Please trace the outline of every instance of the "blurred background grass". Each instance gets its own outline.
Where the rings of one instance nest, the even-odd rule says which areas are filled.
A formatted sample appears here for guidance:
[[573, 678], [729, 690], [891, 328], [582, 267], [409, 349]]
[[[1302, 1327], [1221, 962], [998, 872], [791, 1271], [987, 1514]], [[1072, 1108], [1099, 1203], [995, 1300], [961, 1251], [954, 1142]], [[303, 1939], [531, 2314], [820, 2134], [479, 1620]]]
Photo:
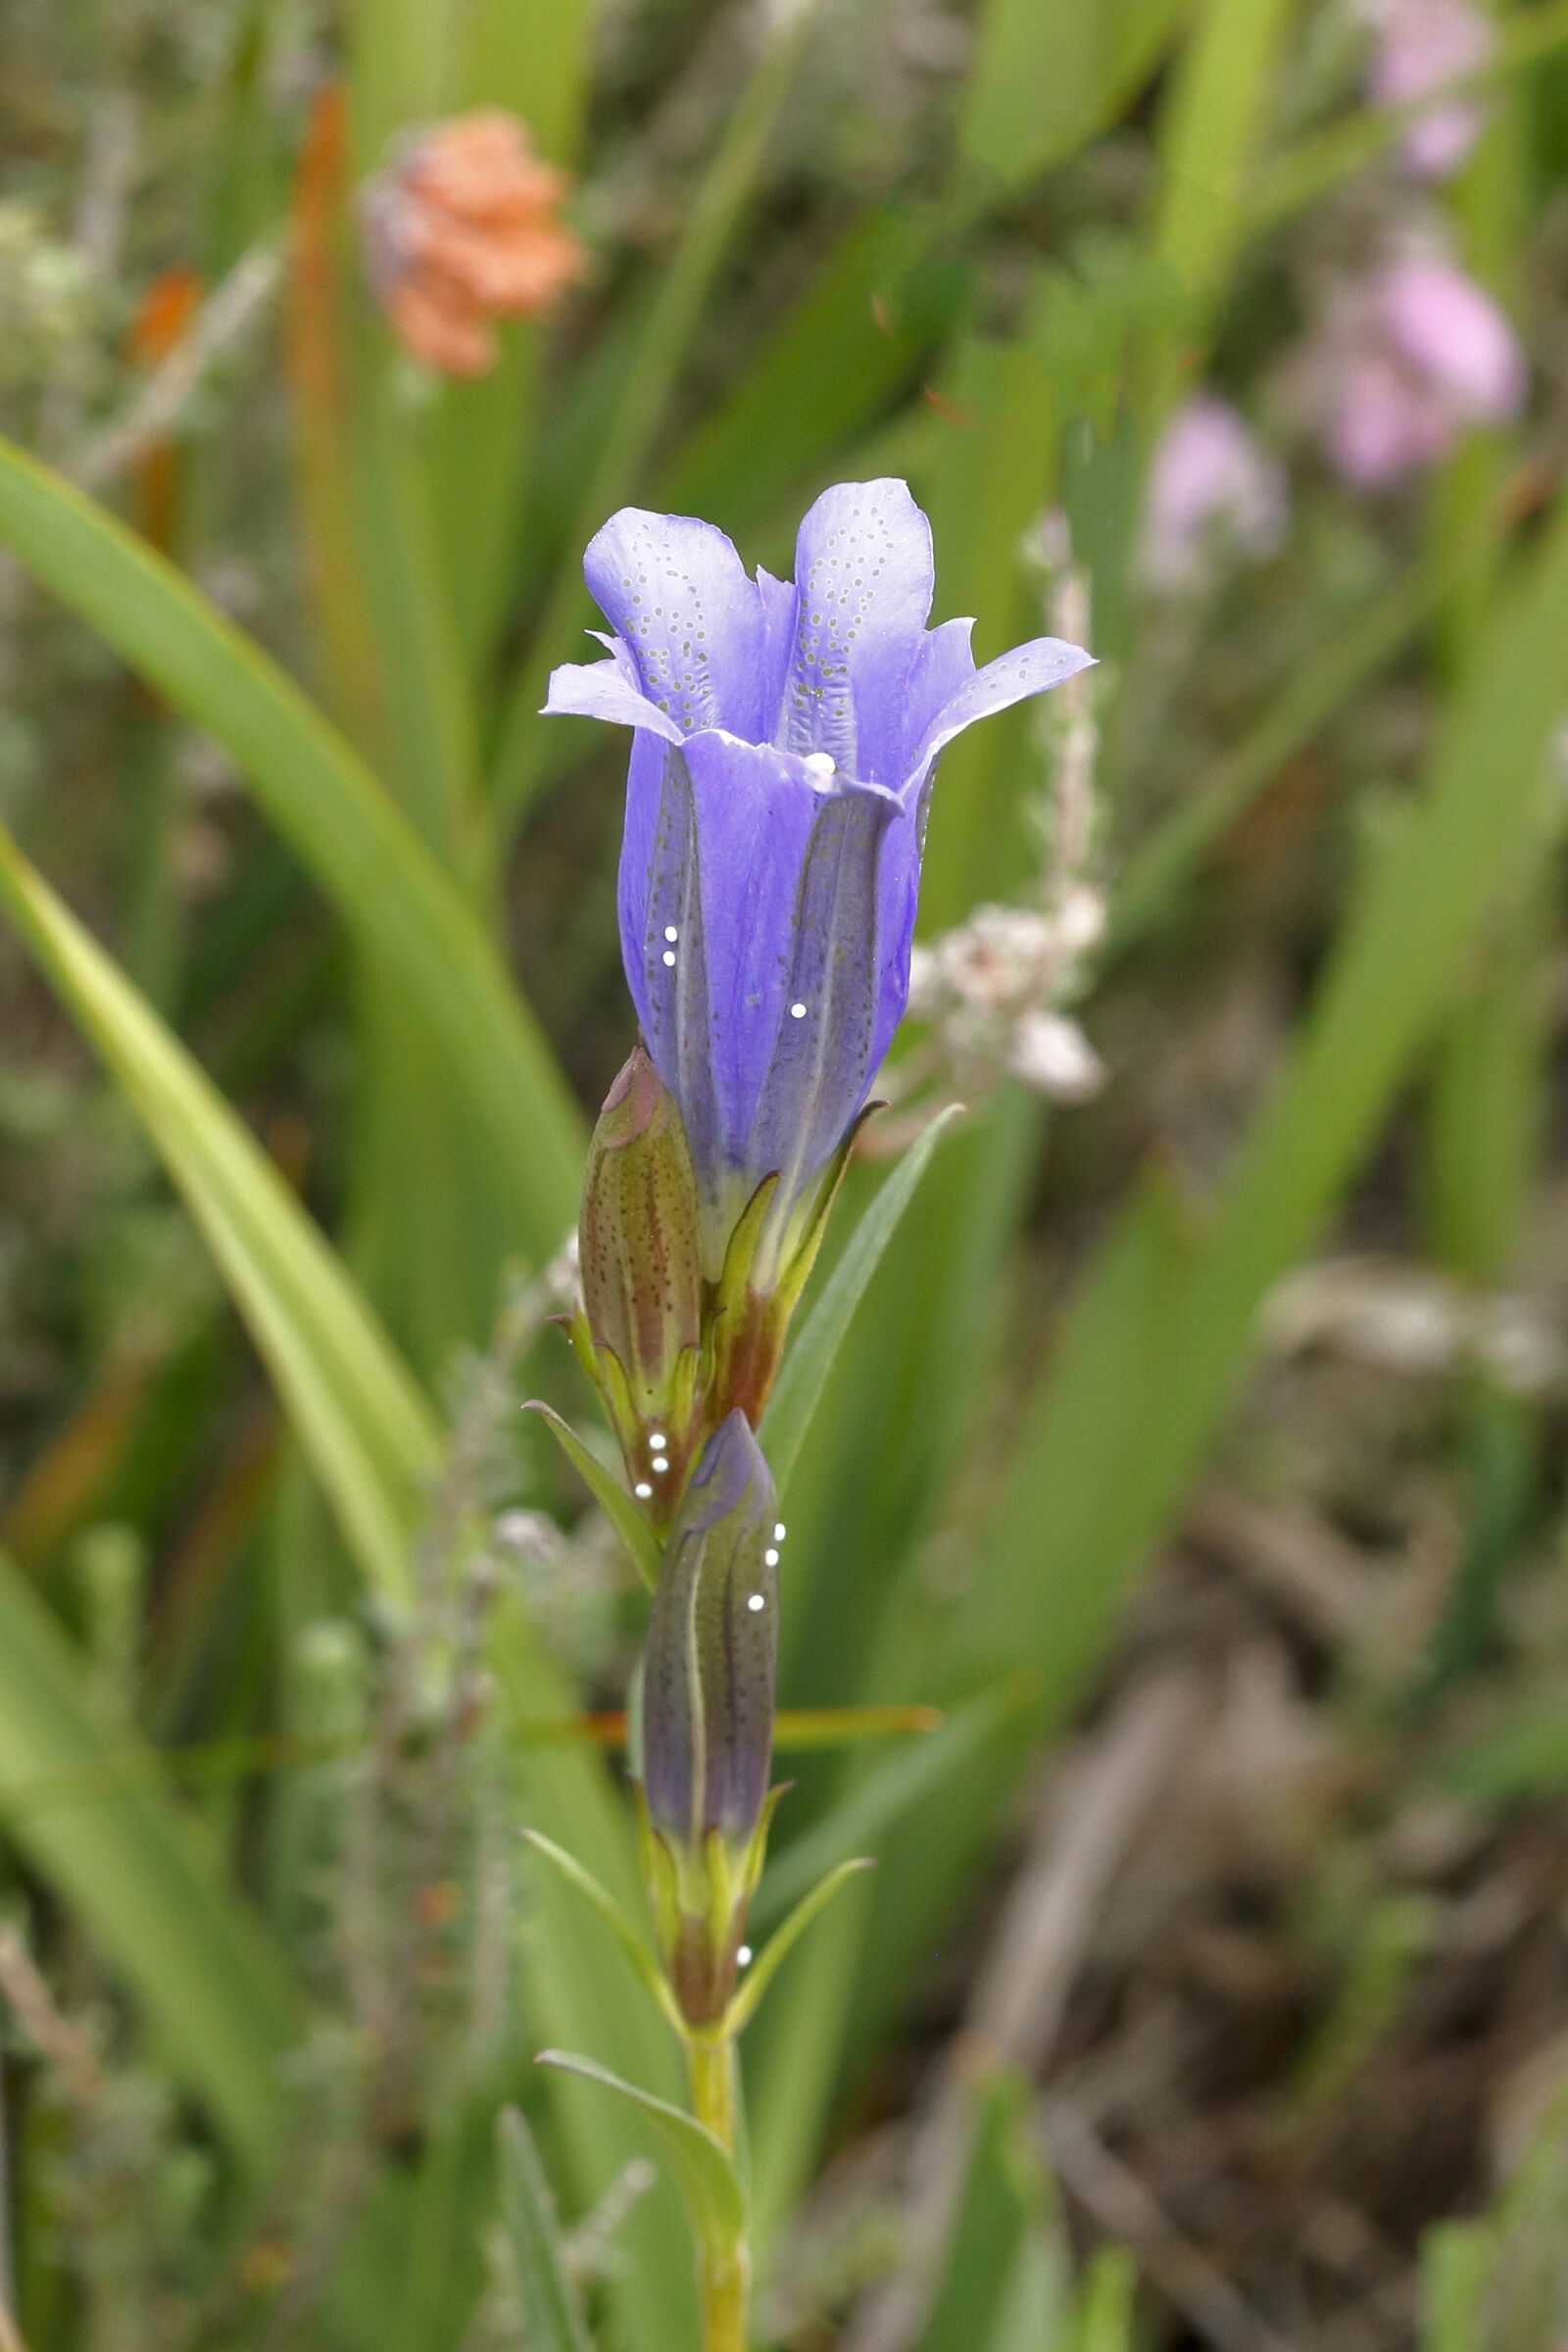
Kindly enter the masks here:
[[[596, 2343], [665, 2352], [691, 2340], [688, 2247], [637, 2125], [530, 2060], [558, 2040], [667, 2088], [672, 2059], [621, 1955], [515, 1838], [538, 1826], [637, 1899], [612, 1760], [568, 1730], [581, 1707], [619, 1704], [639, 1616], [606, 1531], [516, 1407], [538, 1391], [590, 1424], [550, 1313], [590, 1113], [631, 1040], [612, 911], [623, 746], [535, 715], [550, 665], [579, 656], [582, 541], [626, 499], [707, 515], [782, 572], [801, 509], [828, 480], [905, 472], [935, 521], [939, 615], [974, 612], [980, 657], [1054, 625], [1102, 660], [1080, 707], [992, 721], [945, 760], [927, 858], [928, 1015], [893, 1072], [895, 1141], [955, 1091], [972, 1111], [938, 1148], [801, 1438], [787, 1495], [784, 1703], [932, 1702], [939, 1730], [793, 1759], [762, 1918], [846, 1853], [880, 1855], [792, 1960], [747, 2046], [765, 2342], [877, 2352], [1203, 2346], [1551, 2352], [1568, 2330], [1568, 1591], [1563, 1582], [1562, 724], [1568, 694], [1568, 529], [1555, 489], [1568, 422], [1568, 8], [1507, 7], [1478, 53], [1469, 149], [1440, 180], [1410, 177], [1411, 114], [1367, 96], [1386, 19], [1333, 0], [345, 0], [8, 1], [0, 221], [0, 887], [7, 1040], [0, 1075], [0, 1813], [4, 2302], [31, 2352], [291, 2345], [397, 2352], [553, 2344], [530, 2154], [501, 2110], [530, 2118]], [[421, 366], [391, 332], [367, 280], [362, 191], [424, 125], [484, 105], [510, 108], [563, 173], [584, 275], [468, 381]], [[1520, 339], [1529, 394], [1381, 485], [1346, 476], [1331, 430], [1378, 269], [1410, 251], [1461, 265]], [[976, 1031], [974, 909], [1100, 903], [1043, 995], [1055, 1075], [1016, 1084], [1018, 1031]], [[1209, 391], [1246, 418], [1253, 482], [1161, 563], [1152, 500], [1172, 428]], [[885, 1179], [858, 1169], [839, 1241]]]

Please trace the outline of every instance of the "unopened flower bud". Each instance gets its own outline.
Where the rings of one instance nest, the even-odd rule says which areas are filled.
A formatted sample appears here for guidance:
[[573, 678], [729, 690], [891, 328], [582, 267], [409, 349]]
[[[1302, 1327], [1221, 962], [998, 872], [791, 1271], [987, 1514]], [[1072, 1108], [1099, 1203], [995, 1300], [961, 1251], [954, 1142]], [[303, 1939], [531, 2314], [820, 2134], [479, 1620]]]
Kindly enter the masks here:
[[608, 1097], [590, 1146], [580, 1222], [580, 1274], [586, 1334], [574, 1333], [601, 1389], [635, 1490], [657, 1521], [666, 1517], [681, 1490], [694, 1436], [701, 1351], [702, 1291], [699, 1207], [691, 1158], [680, 1115], [647, 1054], [639, 1046], [619, 1073]]
[[641, 1745], [646, 1862], [663, 1958], [683, 2012], [692, 2024], [710, 2024], [720, 2016], [733, 1988], [748, 1904], [760, 1869], [767, 1818], [777, 1647], [777, 1505], [773, 1481], [744, 1414], [736, 1409], [707, 1443], [670, 1533], [650, 1621], [643, 1675]]

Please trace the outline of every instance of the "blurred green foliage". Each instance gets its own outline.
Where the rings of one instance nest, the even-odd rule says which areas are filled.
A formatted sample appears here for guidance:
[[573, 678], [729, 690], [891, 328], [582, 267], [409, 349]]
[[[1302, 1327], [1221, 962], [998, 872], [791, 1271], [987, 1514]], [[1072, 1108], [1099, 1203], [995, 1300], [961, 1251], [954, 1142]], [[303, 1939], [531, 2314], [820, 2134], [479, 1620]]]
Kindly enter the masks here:
[[[627, 1956], [514, 1834], [540, 1830], [634, 1911], [637, 1874], [613, 1767], [577, 1719], [620, 1702], [637, 1615], [603, 1527], [520, 1402], [583, 1403], [552, 1333], [586, 1116], [629, 1041], [612, 912], [619, 754], [575, 726], [536, 723], [549, 667], [580, 647], [582, 540], [624, 499], [705, 514], [780, 570], [800, 510], [826, 480], [904, 471], [935, 522], [940, 613], [973, 611], [983, 659], [1079, 598], [1097, 653], [1092, 829], [1072, 871], [1109, 899], [1080, 988], [1110, 1083], [1081, 1114], [1000, 1084], [886, 1177], [860, 1167], [773, 1408], [788, 1518], [783, 1703], [936, 1702], [947, 1721], [921, 1740], [803, 1758], [758, 1908], [771, 1927], [818, 1873], [870, 1842], [881, 1856], [790, 1956], [748, 2048], [762, 2308], [790, 2347], [865, 2342], [844, 2315], [903, 2263], [924, 2276], [898, 2345], [1092, 2352], [1195, 2340], [1190, 2269], [1093, 2203], [1005, 2051], [964, 2079], [957, 2180], [933, 2243], [909, 2247], [874, 2192], [835, 2275], [812, 2191], [907, 2094], [919, 2020], [963, 2014], [944, 1954], [976, 1948], [1023, 1796], [1098, 1687], [1133, 1593], [1178, 1536], [1194, 1486], [1249, 1430], [1260, 1317], [1335, 1233], [1417, 1262], [1477, 1309], [1529, 1283], [1549, 1220], [1568, 522], [1561, 510], [1568, 9], [1506, 11], [1475, 157], [1423, 205], [1520, 328], [1539, 379], [1523, 424], [1470, 436], [1431, 477], [1377, 505], [1336, 483], [1308, 449], [1285, 367], [1317, 283], [1400, 201], [1390, 159], [1408, 121], [1361, 97], [1365, 25], [1329, 0], [838, 0], [726, 8], [693, 0], [248, 0], [166, 9], [18, 0], [0, 102], [18, 171], [0, 218], [1, 878], [12, 1042], [1, 1080], [0, 1324], [15, 1443], [0, 1511], [0, 1801], [12, 1924], [0, 1928], [11, 2219], [0, 2282], [31, 2352], [581, 2346], [667, 2352], [692, 2340], [689, 2254], [663, 2162], [674, 2059]], [[1448, 1794], [1563, 1817], [1553, 1394], [1462, 1346], [1437, 1451], [1454, 1556], [1420, 1643], [1392, 1670], [1348, 1629], [1321, 1678], [1356, 1797], [1339, 1831]], [[355, 191], [414, 127], [483, 103], [513, 107], [564, 171], [591, 275], [554, 318], [508, 326], [490, 374], [443, 381], [399, 347], [368, 293]], [[1484, 2215], [1415, 2213], [1425, 2344], [1545, 2352], [1562, 2332], [1560, 2094], [1526, 2119]], [[1293, 466], [1290, 536], [1254, 573], [1220, 565], [1176, 601], [1152, 595], [1139, 553], [1149, 460], [1175, 405], [1211, 379], [1251, 411]], [[1062, 722], [1014, 711], [949, 754], [932, 820], [924, 922], [943, 935], [988, 901], [1027, 903], [1062, 850]], [[1422, 1906], [1352, 1875], [1316, 2011], [1282, 2071], [1280, 2144], [1303, 2145], [1397, 2029], [1425, 1962]], [[1241, 1074], [1200, 1049], [1235, 975], [1267, 970], [1268, 1022]], [[200, 274], [197, 325], [151, 362], [133, 330], [171, 270]], [[533, 2058], [561, 2041], [655, 2095], [646, 2112]]]

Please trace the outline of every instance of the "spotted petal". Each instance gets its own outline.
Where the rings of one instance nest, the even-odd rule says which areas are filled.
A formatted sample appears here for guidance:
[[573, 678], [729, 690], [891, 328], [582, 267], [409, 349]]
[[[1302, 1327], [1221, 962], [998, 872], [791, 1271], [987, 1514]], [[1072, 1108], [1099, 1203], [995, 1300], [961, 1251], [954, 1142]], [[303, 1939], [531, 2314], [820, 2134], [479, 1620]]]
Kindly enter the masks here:
[[796, 753], [826, 752], [844, 772], [864, 780], [897, 784], [902, 747], [902, 705], [906, 685], [920, 648], [933, 594], [934, 570], [930, 526], [902, 480], [882, 479], [824, 491], [802, 521], [796, 552], [796, 625], [779, 740]]
[[613, 515], [592, 539], [583, 562], [587, 584], [617, 635], [624, 642], [648, 701], [675, 721], [681, 734], [718, 725], [755, 739], [760, 718], [762, 616], [759, 593], [726, 535], [699, 520], [627, 508]]

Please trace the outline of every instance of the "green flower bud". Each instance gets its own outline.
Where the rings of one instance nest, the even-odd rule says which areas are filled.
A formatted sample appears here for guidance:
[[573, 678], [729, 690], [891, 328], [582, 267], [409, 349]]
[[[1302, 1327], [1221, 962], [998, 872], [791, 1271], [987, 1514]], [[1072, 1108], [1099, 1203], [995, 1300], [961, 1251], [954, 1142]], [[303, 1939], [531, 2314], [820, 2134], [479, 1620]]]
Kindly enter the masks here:
[[657, 1522], [664, 1522], [680, 1496], [696, 1436], [702, 1343], [702, 1290], [699, 1204], [689, 1149], [678, 1111], [641, 1046], [632, 1054], [612, 1085], [592, 1139], [581, 1207], [580, 1258], [583, 1310], [571, 1334], [603, 1396], [634, 1490]]
[[777, 1649], [777, 1506], [773, 1482], [744, 1415], [737, 1409], [708, 1442], [671, 1530], [649, 1627], [642, 1685], [641, 1760], [646, 1867], [664, 1962], [684, 2015], [695, 2025], [710, 2024], [721, 2014], [734, 1986], [737, 1955], [765, 1839]]

